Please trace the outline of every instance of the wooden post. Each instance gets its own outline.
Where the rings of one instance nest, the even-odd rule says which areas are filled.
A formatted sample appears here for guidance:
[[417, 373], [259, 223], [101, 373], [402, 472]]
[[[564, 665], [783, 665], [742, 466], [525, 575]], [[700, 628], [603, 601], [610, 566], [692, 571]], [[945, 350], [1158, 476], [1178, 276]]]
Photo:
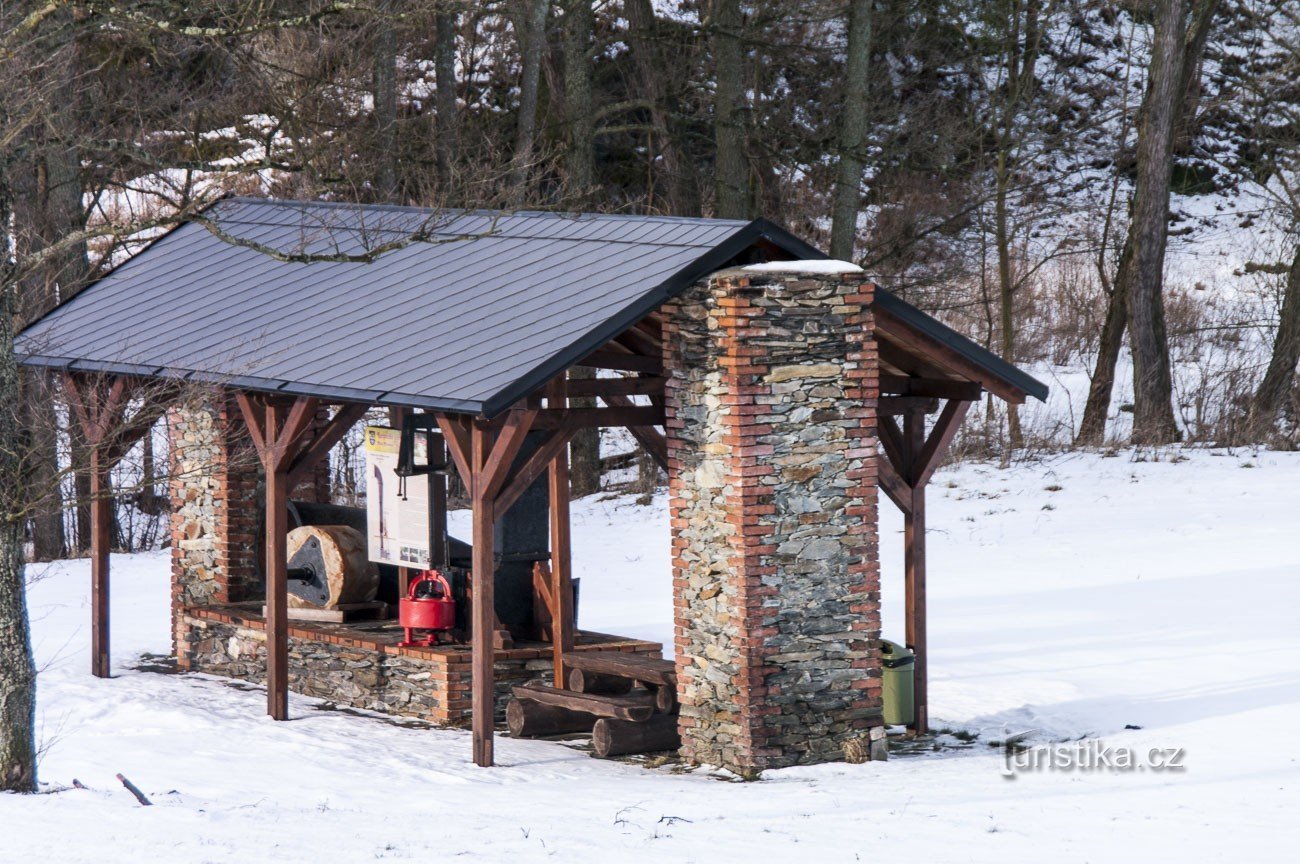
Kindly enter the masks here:
[[154, 416], [149, 410], [141, 410], [129, 421], [124, 420], [127, 407], [136, 391], [135, 385], [125, 377], [113, 376], [106, 381], [84, 378], [75, 373], [65, 372], [64, 382], [68, 400], [90, 450], [90, 486], [92, 613], [92, 648], [91, 671], [95, 677], [110, 678], [110, 559], [112, 507], [110, 470], [132, 446], [151, 429]]
[[[428, 478], [429, 482], [430, 544], [431, 567], [435, 569], [447, 570], [449, 554], [447, 535], [447, 475], [439, 473], [431, 473]], [[429, 458], [431, 463], [445, 464], [448, 458], [445, 444], [441, 435], [430, 434], [430, 447]], [[401, 595], [405, 597], [405, 585]]]
[[[269, 446], [264, 462], [265, 469], [266, 525], [266, 671], [268, 714], [276, 720], [288, 720], [287, 667], [288, 663], [287, 576], [287, 473], [280, 451], [284, 448], [283, 444]], [[280, 430], [284, 412], [280, 404], [272, 400], [266, 405], [265, 418], [268, 441]]]
[[470, 484], [472, 511], [472, 716], [473, 758], [476, 765], [486, 767], [494, 765], [494, 746], [493, 738], [495, 705], [494, 688], [494, 633], [495, 629], [494, 586], [495, 557], [494, 552], [494, 497], [489, 492], [489, 479], [484, 470], [492, 449], [491, 430], [475, 423], [471, 430], [471, 454], [472, 480]]
[[[550, 463], [548, 473], [550, 525], [553, 670], [555, 687], [564, 687], [567, 677], [563, 660], [564, 654], [573, 649], [574, 640], [570, 516], [570, 476], [567, 446], [561, 448]], [[567, 383], [565, 374], [561, 374], [550, 385], [547, 396], [549, 410], [567, 410]]]
[[311, 465], [327, 454], [330, 448], [364, 412], [364, 406], [350, 405], [341, 409], [324, 428], [309, 434], [319, 403], [316, 399], [300, 396], [289, 402], [279, 397], [261, 397], [237, 391], [236, 398], [262, 464], [265, 476], [265, 513], [266, 671], [268, 714], [276, 720], [288, 720], [288, 662], [287, 565], [288, 497], [293, 486], [304, 478]]
[[[904, 511], [905, 569], [906, 642], [915, 655], [915, 716], [912, 728], [916, 734], [925, 734], [928, 730], [928, 681], [926, 631], [926, 545], [925, 482], [918, 483], [909, 477], [912, 483], [910, 508]], [[903, 436], [909, 468], [915, 470], [925, 442], [925, 413], [916, 409], [905, 414]]]
[[103, 678], [110, 678], [110, 593], [111, 497], [108, 458], [99, 445], [92, 445], [90, 457], [90, 486], [92, 613], [92, 676]]

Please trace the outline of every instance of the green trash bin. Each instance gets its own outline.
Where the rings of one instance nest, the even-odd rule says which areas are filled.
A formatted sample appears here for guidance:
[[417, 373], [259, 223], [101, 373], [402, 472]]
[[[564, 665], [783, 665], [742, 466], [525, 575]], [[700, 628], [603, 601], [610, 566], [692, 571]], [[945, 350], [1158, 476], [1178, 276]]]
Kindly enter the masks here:
[[915, 653], [901, 644], [882, 639], [881, 646], [883, 684], [883, 720], [888, 725], [906, 725], [914, 722], [915, 708], [914, 694], [915, 676]]

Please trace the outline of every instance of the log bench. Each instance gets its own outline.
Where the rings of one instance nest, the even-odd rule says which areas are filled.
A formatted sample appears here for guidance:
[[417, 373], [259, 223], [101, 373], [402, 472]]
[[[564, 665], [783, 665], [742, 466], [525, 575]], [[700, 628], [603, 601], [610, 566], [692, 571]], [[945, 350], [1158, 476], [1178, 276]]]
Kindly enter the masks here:
[[563, 654], [563, 663], [566, 668], [601, 675], [606, 675], [658, 686], [676, 687], [677, 680], [675, 664], [671, 661], [644, 655], [619, 652], [572, 652]]
[[606, 718], [642, 722], [650, 719], [655, 712], [655, 695], [650, 691], [633, 692], [619, 695], [573, 692], [535, 683], [514, 686], [512, 692], [517, 699], [589, 714], [596, 718]]
[[680, 742], [677, 725], [676, 672], [673, 662], [637, 654], [605, 652], [565, 653], [564, 664], [568, 669], [567, 690], [532, 682], [511, 688], [515, 698], [507, 705], [507, 724], [514, 737], [533, 737], [591, 731], [594, 753], [600, 757], [679, 748]]

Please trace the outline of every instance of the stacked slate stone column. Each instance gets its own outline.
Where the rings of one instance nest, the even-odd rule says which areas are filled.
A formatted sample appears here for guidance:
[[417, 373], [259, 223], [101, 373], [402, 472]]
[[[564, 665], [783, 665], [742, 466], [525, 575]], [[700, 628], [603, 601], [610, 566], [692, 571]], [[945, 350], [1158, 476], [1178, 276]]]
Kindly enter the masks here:
[[188, 654], [182, 644], [183, 608], [259, 599], [264, 588], [258, 575], [256, 537], [262, 497], [258, 460], [236, 405], [229, 401], [198, 401], [173, 410], [168, 417], [171, 458], [171, 490], [172, 606], [177, 658], [185, 666]]
[[666, 307], [667, 411], [676, 643], [684, 756], [691, 762], [725, 766], [747, 775], [768, 768], [841, 759], [881, 733], [881, 682], [877, 641], [880, 628], [876, 469], [878, 363], [870, 312], [873, 289], [860, 272], [826, 274], [818, 265], [793, 262], [783, 270], [740, 268], [722, 271], [697, 283]]

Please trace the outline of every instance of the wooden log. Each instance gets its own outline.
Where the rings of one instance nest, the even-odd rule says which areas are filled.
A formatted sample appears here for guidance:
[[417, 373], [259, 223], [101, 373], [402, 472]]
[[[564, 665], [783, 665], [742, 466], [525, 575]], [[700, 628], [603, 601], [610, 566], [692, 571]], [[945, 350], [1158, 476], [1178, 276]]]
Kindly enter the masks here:
[[588, 651], [565, 654], [564, 663], [570, 668], [625, 677], [650, 684], [675, 686], [677, 681], [674, 662], [646, 655], [609, 651]]
[[656, 714], [676, 714], [678, 705], [675, 686], [650, 684], [646, 687], [655, 694]]
[[581, 669], [571, 669], [568, 676], [568, 689], [581, 693], [612, 694], [626, 694], [631, 690], [634, 683], [632, 679], [619, 676], [601, 674]]
[[506, 722], [511, 735], [516, 738], [534, 737], [579, 732], [590, 732], [596, 719], [589, 713], [576, 711], [560, 706], [515, 698], [509, 701], [506, 708]]
[[650, 719], [655, 710], [654, 695], [649, 693], [631, 693], [624, 695], [608, 695], [579, 693], [536, 684], [514, 686], [513, 694], [516, 698], [554, 705], [577, 711], [582, 711], [595, 716], [642, 722]]
[[678, 749], [681, 745], [678, 727], [678, 720], [675, 715], [659, 714], [644, 722], [631, 722], [605, 718], [597, 721], [592, 729], [594, 754], [602, 758], [621, 755], [643, 753]]

